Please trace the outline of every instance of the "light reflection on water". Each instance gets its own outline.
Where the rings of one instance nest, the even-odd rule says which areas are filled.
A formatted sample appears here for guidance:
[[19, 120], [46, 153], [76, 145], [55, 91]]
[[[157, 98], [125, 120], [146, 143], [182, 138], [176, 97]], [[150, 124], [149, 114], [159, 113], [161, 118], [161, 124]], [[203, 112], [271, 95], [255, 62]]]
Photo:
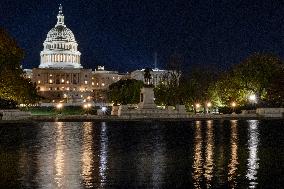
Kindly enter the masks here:
[[105, 122], [102, 122], [101, 125], [100, 142], [100, 162], [99, 169], [100, 181], [101, 185], [99, 186], [104, 187], [105, 185], [107, 180], [107, 176], [106, 172], [107, 168], [108, 154], [108, 140], [107, 131], [107, 127]]
[[259, 166], [258, 150], [259, 140], [258, 121], [256, 120], [249, 120], [248, 123], [249, 123], [248, 132], [248, 138], [249, 138], [248, 142], [248, 146], [249, 154], [247, 166], [248, 166], [247, 173], [246, 175], [249, 181], [249, 188], [256, 188], [257, 184], [257, 173]]
[[82, 165], [82, 178], [86, 188], [91, 188], [94, 186], [92, 180], [93, 180], [92, 171], [93, 173], [94, 160], [94, 156], [93, 151], [94, 153], [93, 144], [93, 126], [91, 122], [87, 122], [83, 124], [83, 134], [82, 155], [81, 159]]
[[236, 188], [237, 183], [236, 179], [237, 175], [237, 171], [238, 167], [237, 167], [239, 163], [238, 160], [238, 135], [237, 120], [231, 120], [231, 134], [230, 138], [231, 152], [231, 157], [230, 162], [228, 166], [228, 179], [231, 188]]
[[[172, 188], [178, 187], [199, 188], [261, 188], [260, 172], [266, 168], [260, 169], [260, 141], [266, 136], [261, 136], [259, 122], [254, 120], [248, 121], [233, 120], [229, 121], [216, 121], [208, 120], [204, 121], [185, 122], [177, 124], [173, 122], [167, 123], [114, 123], [103, 122], [99, 123], [65, 122], [41, 123], [35, 126], [33, 134], [29, 134], [29, 127], [25, 128], [27, 137], [23, 138], [19, 145], [11, 147], [19, 156], [14, 165], [21, 175], [13, 182], [20, 182], [22, 188], [130, 188], [164, 188], [168, 186]], [[7, 133], [7, 140], [14, 136]], [[5, 160], [0, 155], [0, 164]], [[3, 152], [3, 139], [0, 148]]]
[[203, 142], [202, 138], [201, 125], [201, 121], [196, 121], [195, 126], [194, 144], [194, 161], [192, 166], [193, 170], [193, 174], [192, 172], [193, 177], [194, 187], [197, 188], [201, 188], [200, 182], [201, 182], [203, 174], [203, 165], [202, 148], [202, 142]]
[[164, 181], [165, 162], [165, 151], [164, 146], [165, 148], [163, 134], [162, 134], [159, 129], [155, 134], [153, 150], [152, 170], [152, 182], [153, 188], [158, 188], [162, 187], [159, 185], [162, 184]]
[[63, 179], [64, 169], [64, 158], [65, 154], [64, 147], [65, 149], [64, 140], [64, 133], [63, 126], [62, 122], [58, 122], [56, 125], [56, 137], [55, 156], [54, 162], [55, 170], [55, 178], [54, 176], [55, 184], [56, 182], [58, 188], [62, 188], [64, 183]]
[[205, 154], [205, 164], [204, 169], [205, 167], [205, 171], [204, 175], [206, 180], [207, 186], [208, 189], [209, 187], [210, 189], [213, 176], [214, 160], [214, 139], [213, 126], [213, 122], [212, 120], [208, 120], [207, 123], [206, 141]]

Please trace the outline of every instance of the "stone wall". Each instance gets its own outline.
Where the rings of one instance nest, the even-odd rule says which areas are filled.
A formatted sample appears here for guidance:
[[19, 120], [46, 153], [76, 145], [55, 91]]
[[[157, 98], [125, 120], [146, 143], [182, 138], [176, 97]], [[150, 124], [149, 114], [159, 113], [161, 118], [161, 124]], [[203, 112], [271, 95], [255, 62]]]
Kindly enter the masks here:
[[0, 110], [0, 120], [25, 120], [31, 118], [31, 112], [26, 112], [18, 110]]
[[266, 117], [277, 117], [281, 118], [282, 117], [283, 119], [284, 112], [284, 108], [258, 108], [256, 111], [257, 115], [263, 116]]

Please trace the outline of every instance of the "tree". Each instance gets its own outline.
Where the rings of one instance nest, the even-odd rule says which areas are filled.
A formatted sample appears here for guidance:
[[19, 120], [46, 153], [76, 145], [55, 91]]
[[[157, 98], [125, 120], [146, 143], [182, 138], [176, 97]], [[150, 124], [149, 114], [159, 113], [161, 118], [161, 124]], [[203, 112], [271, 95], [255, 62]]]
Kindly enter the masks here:
[[156, 86], [154, 90], [155, 96], [155, 103], [159, 105], [173, 106], [177, 104], [183, 104], [182, 94], [181, 93], [180, 80], [182, 72], [181, 69], [184, 62], [184, 60], [182, 56], [178, 54], [175, 54], [171, 56], [170, 57], [166, 67], [168, 71], [164, 76], [163, 80]]
[[282, 67], [279, 71], [273, 78], [267, 89], [267, 97], [266, 102], [268, 106], [273, 107], [283, 107], [284, 105], [284, 68]]
[[242, 88], [252, 92], [256, 94], [259, 98], [260, 99], [265, 99], [266, 88], [268, 87], [271, 81], [277, 72], [279, 71], [280, 67], [283, 63], [280, 58], [274, 55], [270, 54], [265, 54], [255, 53], [246, 59], [238, 65], [233, 69], [234, 75], [238, 81], [239, 88]]
[[140, 90], [143, 86], [145, 84], [141, 81], [140, 81], [133, 79], [128, 79], [126, 80], [119, 80], [118, 82], [114, 83], [109, 86], [108, 96], [108, 100], [112, 102], [116, 105], [119, 103], [124, 105], [127, 104], [135, 104], [139, 103], [140, 99]]
[[40, 99], [36, 92], [36, 88], [34, 84], [32, 84], [31, 80], [23, 77], [24, 73], [21, 67], [21, 60], [23, 59], [24, 53], [22, 49], [18, 46], [15, 40], [11, 38], [5, 30], [0, 28], [0, 100], [9, 101], [13, 101], [17, 103], [23, 103], [27, 104], [34, 103]]
[[224, 74], [214, 83], [209, 87], [209, 91], [210, 97], [216, 103], [220, 106], [230, 106], [230, 103], [234, 101], [240, 106], [244, 106], [250, 103], [248, 99], [249, 95], [254, 94], [258, 97], [258, 104], [264, 105], [264, 103], [267, 99], [267, 91], [272, 82], [279, 72], [283, 64], [282, 60], [276, 56], [271, 54], [265, 54], [255, 53], [249, 57], [239, 64], [232, 68], [232, 70]]

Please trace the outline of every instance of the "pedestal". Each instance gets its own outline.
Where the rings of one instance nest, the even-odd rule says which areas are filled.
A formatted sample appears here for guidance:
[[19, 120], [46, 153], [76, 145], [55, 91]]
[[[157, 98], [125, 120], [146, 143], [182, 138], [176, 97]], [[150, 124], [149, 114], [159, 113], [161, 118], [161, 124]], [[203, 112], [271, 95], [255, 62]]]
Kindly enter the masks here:
[[157, 108], [154, 102], [154, 93], [153, 89], [155, 88], [150, 88], [144, 87], [141, 89], [140, 98], [140, 103], [138, 104], [138, 108], [141, 109], [155, 109]]

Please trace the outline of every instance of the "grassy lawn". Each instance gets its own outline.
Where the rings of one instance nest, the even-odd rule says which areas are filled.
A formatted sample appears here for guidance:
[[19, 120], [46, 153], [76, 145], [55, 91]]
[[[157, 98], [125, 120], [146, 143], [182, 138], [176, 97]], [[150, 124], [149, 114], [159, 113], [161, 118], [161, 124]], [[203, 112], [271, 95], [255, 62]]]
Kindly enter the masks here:
[[[54, 107], [30, 107], [22, 110], [26, 111], [30, 111], [32, 114], [33, 115], [56, 115], [60, 113], [63, 115], [83, 115], [87, 113], [87, 111], [81, 107], [69, 106], [68, 107], [64, 107], [60, 110], [59, 110]], [[96, 114], [97, 107], [94, 107], [88, 111], [89, 114]]]

